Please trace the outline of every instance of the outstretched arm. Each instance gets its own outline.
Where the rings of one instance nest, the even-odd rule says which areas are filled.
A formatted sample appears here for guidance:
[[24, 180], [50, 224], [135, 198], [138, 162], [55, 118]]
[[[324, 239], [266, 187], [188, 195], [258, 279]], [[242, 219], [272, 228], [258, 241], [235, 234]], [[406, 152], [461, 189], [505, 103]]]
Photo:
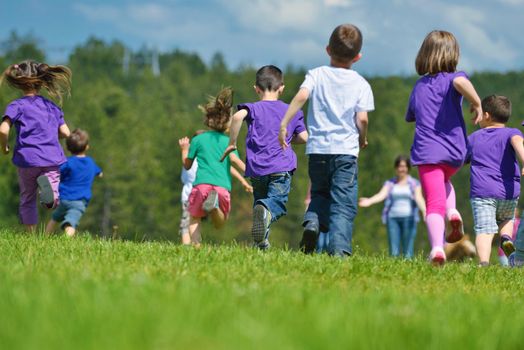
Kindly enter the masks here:
[[253, 188], [241, 174], [235, 169], [236, 168], [232, 166], [230, 167], [231, 175], [234, 177], [241, 183], [243, 187], [246, 192], [253, 193]]
[[237, 140], [240, 129], [243, 122], [248, 113], [247, 109], [241, 109], [232, 116], [232, 122], [230, 128], [229, 143], [220, 160], [222, 163], [226, 157], [233, 151], [237, 149]]
[[368, 113], [367, 111], [363, 111], [361, 112], [357, 112], [356, 115], [356, 121], [357, 127], [359, 130], [359, 144], [362, 149], [367, 147], [368, 143], [367, 139], [368, 119]]
[[522, 168], [521, 173], [522, 176], [524, 176], [524, 143], [523, 145], [524, 139], [519, 135], [513, 135], [511, 139], [511, 143], [513, 148], [519, 159]]
[[384, 185], [379, 192], [374, 195], [373, 196], [368, 198], [366, 197], [361, 197], [359, 200], [359, 206], [364, 207], [368, 207], [377, 203], [384, 201], [387, 197], [389, 190], [388, 186]]
[[297, 113], [303, 106], [307, 101], [309, 97], [309, 91], [305, 88], [301, 88], [295, 96], [291, 102], [282, 121], [280, 126], [279, 139], [280, 144], [284, 149], [289, 146], [286, 141], [287, 131], [287, 127], [289, 123]]
[[237, 169], [243, 173], [245, 172], [245, 168], [246, 170], [245, 164], [235, 153], [231, 153], [229, 156], [231, 164], [237, 168], [235, 169]]
[[1, 152], [4, 154], [8, 154], [9, 152], [8, 139], [11, 126], [11, 122], [9, 118], [4, 118], [0, 125], [0, 142]]
[[458, 76], [453, 80], [453, 84], [455, 88], [470, 104], [470, 110], [473, 115], [472, 120], [474, 124], [478, 124], [482, 118], [482, 114], [481, 101], [475, 89], [470, 81], [466, 78], [462, 76]]
[[184, 137], [178, 140], [181, 151], [181, 157], [182, 163], [185, 169], [188, 170], [190, 169], [193, 163], [193, 159], [189, 159], [188, 156], [190, 142], [188, 137]]

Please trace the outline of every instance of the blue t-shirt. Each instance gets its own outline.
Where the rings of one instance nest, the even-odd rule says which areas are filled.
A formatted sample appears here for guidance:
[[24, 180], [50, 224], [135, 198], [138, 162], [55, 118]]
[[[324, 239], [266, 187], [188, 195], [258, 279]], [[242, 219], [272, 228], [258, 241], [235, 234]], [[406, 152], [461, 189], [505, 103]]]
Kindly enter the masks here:
[[91, 187], [95, 177], [99, 175], [102, 171], [91, 157], [84, 157], [72, 156], [67, 158], [67, 161], [60, 166], [60, 174], [61, 176], [59, 188], [60, 198], [64, 200], [86, 200], [88, 203], [92, 196]]

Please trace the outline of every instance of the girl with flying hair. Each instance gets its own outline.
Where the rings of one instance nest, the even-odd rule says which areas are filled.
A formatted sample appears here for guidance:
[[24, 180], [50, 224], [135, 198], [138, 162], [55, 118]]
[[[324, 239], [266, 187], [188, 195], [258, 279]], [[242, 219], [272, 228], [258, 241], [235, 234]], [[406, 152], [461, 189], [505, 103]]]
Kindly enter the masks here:
[[[23, 96], [13, 101], [7, 105], [0, 124], [0, 149], [3, 154], [9, 154], [8, 136], [12, 127], [16, 129], [16, 138], [12, 161], [18, 169], [18, 176], [20, 191], [19, 215], [21, 222], [29, 232], [33, 232], [38, 222], [37, 192], [40, 196], [40, 202], [47, 208], [55, 208], [59, 201], [58, 190], [60, 178], [59, 166], [67, 160], [59, 141], [59, 137], [64, 138], [69, 136], [70, 131], [64, 120], [63, 111], [59, 106], [63, 100], [64, 95], [70, 95], [71, 75], [70, 69], [64, 66], [53, 66], [31, 60], [26, 60], [16, 64], [11, 65], [4, 71], [0, 80], [0, 84], [5, 82], [10, 86], [21, 91]], [[39, 94], [42, 89], [46, 90], [49, 96], [57, 100], [58, 105]]]

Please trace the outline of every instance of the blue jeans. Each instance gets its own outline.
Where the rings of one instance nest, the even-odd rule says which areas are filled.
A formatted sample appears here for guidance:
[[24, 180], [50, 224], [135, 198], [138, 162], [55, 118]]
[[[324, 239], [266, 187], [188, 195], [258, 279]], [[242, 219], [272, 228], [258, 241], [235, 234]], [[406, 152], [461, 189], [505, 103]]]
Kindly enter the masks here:
[[87, 207], [87, 202], [84, 200], [61, 200], [58, 206], [52, 214], [52, 218], [55, 222], [59, 222], [62, 229], [68, 225], [76, 228]]
[[515, 250], [515, 255], [518, 260], [524, 260], [524, 210], [521, 215], [521, 220], [517, 231], [516, 238], [514, 243], [516, 251]]
[[414, 243], [417, 231], [417, 225], [414, 216], [408, 216], [410, 217], [387, 218], [387, 229], [389, 245], [389, 251], [391, 256], [399, 256], [401, 251], [401, 245], [402, 247], [402, 252], [405, 258], [412, 258], [414, 254]]
[[[251, 182], [253, 187], [254, 205], [261, 204], [271, 213], [271, 224], [286, 214], [286, 204], [288, 200], [288, 195], [290, 191], [291, 183], [291, 172], [282, 172], [258, 177], [251, 177]], [[265, 238], [267, 239], [269, 235], [269, 227]]]
[[351, 244], [353, 232], [353, 224], [357, 211], [358, 183], [357, 185], [358, 171], [357, 157], [349, 155], [309, 154], [309, 171], [311, 183], [311, 201], [304, 217], [304, 225], [311, 221], [317, 224], [321, 232], [329, 232], [329, 240], [328, 251], [329, 255], [344, 256], [353, 254]]

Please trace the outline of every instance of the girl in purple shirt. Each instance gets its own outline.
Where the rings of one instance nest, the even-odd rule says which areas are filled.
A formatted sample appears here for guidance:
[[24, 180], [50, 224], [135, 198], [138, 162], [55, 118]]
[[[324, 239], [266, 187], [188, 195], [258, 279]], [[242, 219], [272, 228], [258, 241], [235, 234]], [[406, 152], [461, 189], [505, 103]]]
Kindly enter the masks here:
[[26, 227], [28, 231], [34, 231], [38, 220], [38, 212], [36, 202], [37, 193], [40, 192], [40, 201], [48, 208], [53, 208], [58, 204], [59, 166], [66, 161], [64, 153], [59, 141], [59, 137], [66, 137], [70, 135], [69, 127], [65, 124], [61, 108], [51, 101], [39, 95], [40, 89], [45, 88], [50, 96], [57, 99], [61, 105], [63, 94], [70, 94], [71, 73], [70, 69], [64, 66], [53, 66], [29, 60], [8, 67], [4, 72], [2, 77], [11, 87], [21, 90], [24, 96], [11, 102], [6, 108], [0, 126], [0, 146], [3, 154], [9, 154], [8, 138], [11, 127], [15, 127], [17, 135], [13, 155], [13, 162], [18, 169], [18, 175], [20, 190], [20, 200], [19, 213], [21, 221]]
[[[462, 112], [462, 97], [466, 98], [470, 104], [474, 123], [478, 123], [482, 117], [480, 99], [471, 83], [464, 72], [456, 72], [459, 56], [459, 46], [452, 33], [437, 30], [429, 33], [424, 40], [419, 50], [415, 63], [417, 73], [422, 76], [416, 83], [411, 94], [405, 121], [415, 122], [415, 133], [411, 153], [412, 164], [418, 166], [419, 175], [427, 206], [426, 221], [431, 246], [430, 261], [436, 265], [444, 264], [446, 257], [443, 249], [445, 237], [448, 242], [457, 242], [463, 236], [462, 219], [455, 206], [455, 193], [450, 179], [464, 163], [467, 150], [466, 130]], [[447, 231], [445, 226], [446, 218], [448, 222]]]

